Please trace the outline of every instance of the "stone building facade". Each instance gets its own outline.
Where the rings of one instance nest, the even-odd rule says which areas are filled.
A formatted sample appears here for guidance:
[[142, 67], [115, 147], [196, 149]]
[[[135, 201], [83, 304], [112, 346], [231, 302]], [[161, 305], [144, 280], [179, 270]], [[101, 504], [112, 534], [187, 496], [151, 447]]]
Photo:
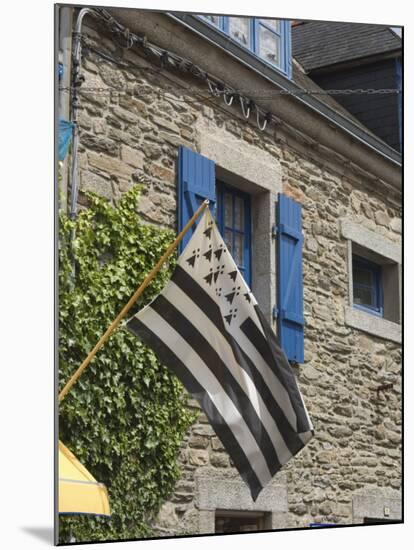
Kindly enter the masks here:
[[[217, 178], [252, 196], [252, 289], [269, 321], [276, 327], [272, 314], [276, 299], [276, 248], [272, 233], [278, 192], [294, 198], [302, 207], [305, 338], [304, 363], [292, 366], [315, 428], [315, 437], [264, 489], [255, 504], [202, 411], [184, 440], [180, 456], [182, 475], [170, 500], [165, 503], [153, 527], [159, 536], [219, 532], [230, 518], [242, 518], [247, 530], [305, 527], [313, 523], [353, 524], [371, 520], [401, 519], [401, 197], [400, 166], [385, 156], [386, 146], [371, 147], [292, 97], [279, 97], [262, 101], [281, 122], [268, 125], [262, 132], [252, 117], [246, 121], [238, 105], [226, 105], [221, 98], [207, 97], [205, 85], [190, 75], [160, 67], [137, 48], [121, 48], [111, 32], [96, 18], [86, 17], [82, 31], [90, 48], [84, 50], [81, 72], [84, 76], [79, 103], [80, 145], [79, 149], [80, 207], [84, 204], [83, 190], [91, 190], [114, 202], [136, 182], [145, 182], [138, 212], [146, 222], [177, 229], [177, 148], [182, 145], [215, 161]], [[267, 86], [265, 79], [167, 14], [111, 9], [112, 15], [138, 34], [145, 34], [148, 40], [188, 58], [235, 87], [258, 88]], [[384, 317], [377, 317], [353, 307], [352, 255], [357, 254], [374, 259], [383, 266]], [[94, 48], [126, 63], [123, 67], [103, 58]], [[327, 107], [354, 123], [330, 98]], [[371, 140], [369, 130], [358, 128]]]

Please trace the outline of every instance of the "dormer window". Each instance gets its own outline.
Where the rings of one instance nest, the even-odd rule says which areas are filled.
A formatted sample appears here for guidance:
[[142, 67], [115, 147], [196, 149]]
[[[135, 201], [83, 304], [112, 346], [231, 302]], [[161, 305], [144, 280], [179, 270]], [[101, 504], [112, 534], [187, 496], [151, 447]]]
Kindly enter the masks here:
[[264, 61], [285, 74], [289, 77], [291, 76], [291, 41], [290, 22], [285, 20], [263, 18], [241, 17], [214, 15], [204, 15], [200, 17], [216, 27], [242, 46], [248, 49]]

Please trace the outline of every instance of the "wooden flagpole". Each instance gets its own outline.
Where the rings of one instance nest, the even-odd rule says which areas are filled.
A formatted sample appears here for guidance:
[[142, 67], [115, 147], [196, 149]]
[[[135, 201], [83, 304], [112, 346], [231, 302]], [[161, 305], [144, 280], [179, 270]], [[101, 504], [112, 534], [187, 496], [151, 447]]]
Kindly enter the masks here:
[[170, 256], [191, 226], [208, 205], [209, 201], [205, 200], [187, 223], [182, 230], [168, 248], [155, 266], [148, 274], [144, 280], [107, 329], [79, 367], [68, 381], [62, 390], [59, 395], [59, 402], [61, 402], [67, 394], [100, 349], [133, 305], [159, 271], [166, 260]]

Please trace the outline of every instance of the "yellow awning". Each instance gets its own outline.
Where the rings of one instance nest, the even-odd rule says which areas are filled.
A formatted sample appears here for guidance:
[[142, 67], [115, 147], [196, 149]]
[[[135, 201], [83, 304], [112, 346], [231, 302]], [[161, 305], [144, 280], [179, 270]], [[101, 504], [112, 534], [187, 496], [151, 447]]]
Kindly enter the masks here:
[[97, 482], [93, 476], [88, 471], [78, 460], [70, 450], [59, 440], [59, 514], [90, 514], [110, 516], [110, 512], [109, 501], [106, 487], [101, 483]]

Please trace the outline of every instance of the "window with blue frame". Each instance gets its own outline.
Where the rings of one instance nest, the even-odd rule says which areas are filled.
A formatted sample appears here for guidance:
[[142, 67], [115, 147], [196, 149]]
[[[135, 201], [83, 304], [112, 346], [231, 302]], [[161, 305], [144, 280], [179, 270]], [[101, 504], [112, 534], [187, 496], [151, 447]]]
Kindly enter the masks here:
[[219, 229], [231, 254], [248, 285], [251, 286], [251, 204], [249, 195], [218, 181], [216, 186], [217, 198], [216, 218]]
[[382, 278], [382, 269], [380, 265], [361, 257], [353, 255], [352, 259], [353, 275], [353, 301], [354, 307], [379, 316], [383, 317], [383, 301]]
[[203, 15], [202, 18], [222, 31], [243, 46], [251, 51], [263, 60], [287, 75], [291, 78], [291, 34], [290, 21], [284, 20], [263, 18], [241, 17], [237, 17], [217, 15]]

